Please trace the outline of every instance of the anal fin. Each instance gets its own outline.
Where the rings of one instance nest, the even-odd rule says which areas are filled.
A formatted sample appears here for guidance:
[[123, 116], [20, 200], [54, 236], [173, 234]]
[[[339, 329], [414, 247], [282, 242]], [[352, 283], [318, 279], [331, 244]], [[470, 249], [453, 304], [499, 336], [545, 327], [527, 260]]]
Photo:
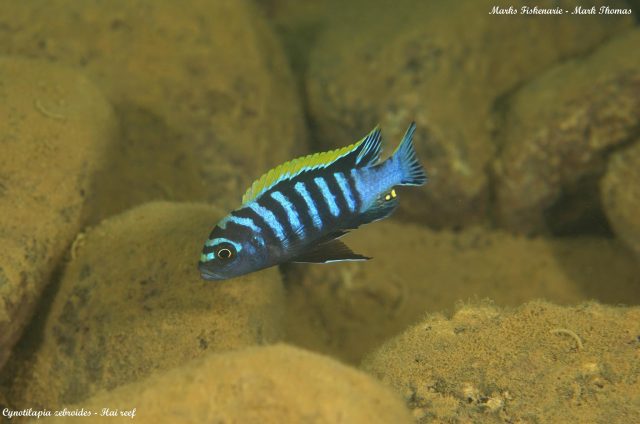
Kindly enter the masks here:
[[315, 263], [325, 263], [345, 261], [359, 261], [371, 259], [371, 258], [355, 253], [340, 240], [334, 239], [329, 241], [313, 246], [290, 260], [290, 262]]

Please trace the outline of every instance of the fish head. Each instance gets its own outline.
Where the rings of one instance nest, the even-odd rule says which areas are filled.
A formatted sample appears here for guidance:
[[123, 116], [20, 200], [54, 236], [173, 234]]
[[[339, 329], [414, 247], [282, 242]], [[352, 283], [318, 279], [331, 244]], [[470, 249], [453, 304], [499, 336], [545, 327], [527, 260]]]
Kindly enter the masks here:
[[261, 241], [250, 229], [240, 226], [225, 225], [227, 221], [223, 219], [214, 228], [205, 242], [198, 266], [202, 278], [206, 280], [223, 280], [239, 276], [264, 268], [263, 262], [265, 262]]

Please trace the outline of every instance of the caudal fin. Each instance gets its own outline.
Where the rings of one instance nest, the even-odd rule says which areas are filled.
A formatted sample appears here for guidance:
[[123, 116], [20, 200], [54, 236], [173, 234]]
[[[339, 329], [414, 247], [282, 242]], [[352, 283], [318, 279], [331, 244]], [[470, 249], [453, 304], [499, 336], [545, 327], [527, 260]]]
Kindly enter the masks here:
[[399, 185], [408, 185], [419, 186], [424, 184], [427, 180], [427, 176], [425, 170], [419, 162], [412, 141], [416, 126], [413, 121], [408, 128], [402, 140], [392, 156], [397, 163], [401, 175], [401, 179]]

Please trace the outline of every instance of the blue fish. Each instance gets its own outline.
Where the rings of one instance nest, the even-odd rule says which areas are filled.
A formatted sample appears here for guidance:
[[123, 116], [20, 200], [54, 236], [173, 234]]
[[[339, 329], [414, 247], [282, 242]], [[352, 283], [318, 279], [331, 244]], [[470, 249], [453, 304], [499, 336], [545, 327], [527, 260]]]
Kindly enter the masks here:
[[381, 132], [378, 126], [361, 140], [347, 147], [294, 159], [269, 171], [253, 183], [242, 198], [242, 206], [222, 219], [214, 228], [205, 243], [198, 266], [204, 280], [223, 280], [287, 262], [325, 263], [343, 261], [366, 260], [371, 258], [355, 253], [339, 240], [345, 233], [362, 225], [388, 217], [398, 207], [398, 199], [394, 187], [404, 185], [421, 186], [427, 181], [426, 173], [418, 161], [412, 142], [416, 123], [411, 123], [399, 145], [391, 157], [381, 162]]

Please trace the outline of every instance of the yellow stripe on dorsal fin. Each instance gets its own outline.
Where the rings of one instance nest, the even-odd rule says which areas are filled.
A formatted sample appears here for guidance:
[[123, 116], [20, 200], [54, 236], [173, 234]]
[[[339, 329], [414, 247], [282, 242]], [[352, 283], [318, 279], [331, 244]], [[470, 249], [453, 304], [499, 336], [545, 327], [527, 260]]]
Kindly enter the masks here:
[[366, 162], [361, 165], [366, 165], [379, 159], [380, 149], [380, 130], [377, 125], [368, 135], [361, 140], [348, 146], [330, 151], [312, 154], [294, 159], [284, 163], [268, 171], [255, 181], [244, 194], [242, 200], [243, 205], [253, 200], [282, 180], [293, 178], [303, 172], [329, 166], [339, 159], [349, 155], [358, 152], [358, 156], [355, 160], [356, 165], [364, 158]]

